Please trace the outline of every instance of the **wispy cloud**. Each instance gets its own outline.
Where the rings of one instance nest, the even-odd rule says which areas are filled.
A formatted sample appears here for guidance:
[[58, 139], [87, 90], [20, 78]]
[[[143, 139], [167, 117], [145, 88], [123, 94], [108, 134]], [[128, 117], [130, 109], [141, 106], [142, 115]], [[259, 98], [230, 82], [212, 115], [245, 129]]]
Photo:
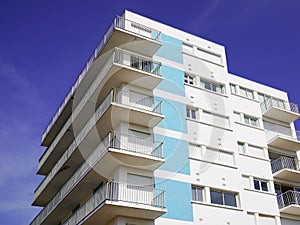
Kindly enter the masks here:
[[41, 98], [40, 90], [29, 81], [20, 70], [12, 64], [7, 62], [0, 56], [0, 79], [4, 84], [0, 91], [1, 98], [0, 101], [0, 149], [1, 153], [0, 162], [0, 214], [12, 215], [7, 212], [22, 210], [28, 210], [30, 214], [37, 211], [31, 205], [33, 195], [33, 191], [39, 179], [35, 174], [38, 158], [41, 154], [41, 150], [39, 146], [39, 129], [40, 117], [38, 116], [41, 112], [44, 104]]

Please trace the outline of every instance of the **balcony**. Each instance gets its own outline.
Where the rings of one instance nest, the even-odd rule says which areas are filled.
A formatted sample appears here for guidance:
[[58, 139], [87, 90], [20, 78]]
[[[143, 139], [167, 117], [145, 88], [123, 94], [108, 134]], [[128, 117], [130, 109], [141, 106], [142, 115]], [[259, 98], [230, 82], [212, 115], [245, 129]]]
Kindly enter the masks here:
[[93, 68], [96, 61], [100, 55], [115, 47], [121, 46], [128, 50], [134, 50], [141, 54], [151, 56], [156, 52], [161, 45], [160, 40], [161, 32], [154, 29], [130, 20], [117, 16], [107, 30], [91, 55], [85, 66], [83, 68], [66, 96], [62, 102], [44, 131], [42, 137], [42, 146], [49, 146], [52, 141], [63, 125], [65, 121], [71, 113], [74, 95], [79, 86], [87, 82], [87, 74], [90, 74], [91, 68]]
[[277, 199], [280, 213], [283, 213], [297, 215], [297, 217], [300, 213], [300, 192], [298, 192], [290, 190], [282, 194], [277, 196]]
[[[53, 163], [57, 161], [62, 154], [62, 150], [66, 149], [70, 145], [73, 138], [73, 132], [74, 124], [85, 124], [95, 110], [90, 110], [91, 102], [95, 102], [98, 97], [101, 89], [103, 94], [109, 92], [111, 88], [119, 86], [123, 83], [131, 83], [136, 86], [152, 90], [161, 82], [162, 78], [160, 72], [161, 64], [141, 56], [119, 49], [115, 49], [104, 64], [97, 78], [89, 87], [85, 94], [72, 112], [70, 116], [44, 153], [41, 158], [38, 173], [44, 175], [48, 174], [53, 165]], [[134, 123], [139, 123], [147, 127], [146, 123], [151, 121], [152, 125], [159, 121], [150, 119], [154, 118], [151, 116], [147, 118], [138, 116], [137, 118], [139, 122], [135, 121]], [[156, 116], [161, 107], [159, 103], [156, 107], [151, 109], [150, 106], [142, 108], [143, 112], [151, 110]], [[130, 115], [132, 119], [136, 116], [136, 110], [132, 110], [129, 115], [127, 111], [133, 108], [137, 109], [138, 108], [131, 105], [122, 117]], [[157, 103], [157, 100], [153, 100], [153, 104]], [[118, 103], [118, 99], [116, 99], [116, 103]], [[104, 83], [106, 84], [104, 88]]]
[[271, 162], [272, 173], [273, 173], [274, 178], [282, 179], [285, 180], [293, 182], [296, 180], [300, 180], [300, 172], [298, 167], [297, 166], [294, 158], [282, 156], [282, 157], [279, 158]]
[[291, 135], [281, 133], [274, 131], [267, 130], [266, 133], [266, 137], [268, 145], [273, 147], [289, 151], [295, 152], [299, 150], [300, 150], [300, 132], [295, 130], [291, 132]]
[[297, 104], [289, 102], [274, 98], [271, 97], [266, 100], [260, 104], [261, 108], [262, 114], [264, 117], [268, 117], [277, 120], [287, 123], [289, 123], [293, 122], [300, 117], [298, 106]]
[[116, 182], [109, 182], [98, 189], [95, 193], [62, 224], [67, 225], [82, 224], [86, 225], [91, 224], [105, 224], [117, 216], [121, 216], [130, 217], [153, 220], [167, 212], [164, 205], [164, 192], [160, 190], [149, 187], [144, 187]]
[[153, 139], [143, 139], [132, 135], [115, 132], [110, 132], [96, 148], [92, 153], [75, 172], [65, 184], [60, 189], [59, 182], [61, 186], [68, 177], [63, 178], [59, 176], [59, 172], [51, 178], [46, 177], [35, 192], [35, 197], [34, 204], [44, 206], [48, 203], [44, 210], [51, 212], [56, 207], [62, 209], [65, 203], [60, 202], [65, 198], [68, 198], [68, 204], [75, 203], [80, 200], [81, 197], [84, 196], [91, 191], [100, 183], [112, 174], [115, 169], [121, 166], [129, 166], [145, 170], [149, 170], [153, 171], [159, 167], [164, 161], [162, 151], [162, 143], [154, 141]]

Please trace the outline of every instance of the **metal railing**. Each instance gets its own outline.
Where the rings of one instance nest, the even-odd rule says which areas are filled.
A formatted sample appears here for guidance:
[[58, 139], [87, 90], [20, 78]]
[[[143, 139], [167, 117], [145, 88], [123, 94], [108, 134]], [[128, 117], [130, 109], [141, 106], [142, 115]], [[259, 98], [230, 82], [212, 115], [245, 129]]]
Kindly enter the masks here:
[[68, 218], [62, 225], [76, 225], [87, 216], [90, 214], [97, 208], [104, 204], [106, 200], [118, 202], [118, 201], [137, 204], [141, 207], [144, 205], [152, 206], [161, 210], [165, 209], [164, 202], [164, 191], [156, 189], [152, 187], [148, 186], [140, 186], [123, 183], [112, 181], [102, 185], [89, 199]]
[[[154, 29], [146, 26], [126, 19], [120, 16], [116, 16], [113, 21], [104, 34], [104, 35], [91, 55], [86, 64], [81, 71], [78, 76], [76, 80], [73, 84], [71, 88], [66, 96], [55, 113], [51, 120], [48, 124], [43, 132], [42, 137], [42, 141], [43, 141], [53, 126], [67, 104], [70, 100], [74, 94], [77, 88], [89, 70], [92, 66], [98, 56], [111, 36], [115, 28], [117, 28], [135, 33], [136, 34], [149, 38], [153, 40], [160, 41], [161, 32]], [[149, 31], [145, 32], [142, 31]]]
[[[120, 104], [127, 105], [132, 107], [149, 111], [161, 114], [161, 101], [155, 99], [151, 96], [144, 95], [136, 92], [132, 92], [128, 90], [116, 89], [110, 92], [105, 98], [99, 106], [94, 114], [87, 123], [78, 134], [75, 139], [53, 167], [48, 175], [47, 175], [36, 189], [34, 193], [35, 197], [39, 195], [44, 189], [56, 174], [61, 168], [61, 167], [69, 158], [89, 132], [97, 121], [102, 117], [111, 104], [111, 102], [115, 102]], [[160, 157], [158, 154], [154, 156]], [[46, 157], [48, 154], [43, 156]]]
[[285, 137], [296, 140], [300, 141], [300, 131], [296, 130], [291, 130], [290, 134], [285, 133], [278, 131], [266, 130], [266, 136], [267, 140], [269, 140], [273, 139], [273, 138], [278, 136], [279, 137]]
[[291, 205], [296, 205], [300, 206], [300, 192], [295, 191], [291, 190], [288, 191], [282, 194], [277, 196], [277, 199], [278, 205], [280, 209]]
[[[147, 139], [145, 140], [131, 135], [123, 134], [115, 132], [110, 132], [96, 148], [78, 169], [74, 173], [60, 189], [57, 193], [52, 199], [30, 224], [36, 225], [43, 221], [53, 210], [71, 191], [80, 181], [106, 153], [108, 148], [112, 148], [116, 147], [127, 151], [139, 153], [156, 157], [162, 158], [162, 143]], [[146, 144], [148, 146], [142, 146], [142, 144]]]
[[145, 57], [117, 48], [115, 48], [114, 62], [119, 64], [128, 66], [135, 69], [146, 72], [161, 76], [161, 63]]
[[298, 170], [297, 168], [295, 159], [290, 157], [283, 156], [271, 162], [272, 173], [274, 173], [286, 168], [287, 169]]
[[114, 102], [125, 105], [130, 106], [134, 108], [142, 109], [144, 110], [161, 114], [161, 101], [156, 99], [152, 96], [145, 95], [140, 93], [128, 90], [119, 89], [115, 89]]
[[286, 110], [296, 113], [299, 113], [298, 105], [297, 104], [286, 101], [279, 99], [271, 97], [265, 100], [265, 101], [260, 103], [261, 109], [263, 114], [265, 112], [272, 107], [277, 107]]
[[163, 158], [163, 154], [162, 147], [163, 143], [161, 142], [154, 141], [151, 137], [147, 139], [132, 135], [116, 132], [112, 132], [112, 138], [110, 142], [110, 147], [118, 149], [120, 149], [132, 152], [156, 157], [161, 158]]

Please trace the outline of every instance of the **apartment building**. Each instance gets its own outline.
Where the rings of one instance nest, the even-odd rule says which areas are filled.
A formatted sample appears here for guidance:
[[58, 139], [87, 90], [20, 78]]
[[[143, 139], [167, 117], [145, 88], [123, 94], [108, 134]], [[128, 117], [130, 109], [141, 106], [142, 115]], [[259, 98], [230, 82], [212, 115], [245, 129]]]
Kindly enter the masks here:
[[42, 135], [42, 144], [46, 149], [39, 161], [37, 174], [45, 176], [34, 192], [33, 206], [42, 206], [40, 213], [32, 220], [31, 225], [93, 225], [165, 225], [169, 224], [196, 225], [295, 225], [300, 223], [300, 176], [297, 152], [300, 148], [300, 136], [293, 123], [300, 116], [297, 104], [290, 103], [287, 93], [237, 76], [228, 72], [224, 47], [220, 45], [125, 10], [124, 15], [115, 17]]

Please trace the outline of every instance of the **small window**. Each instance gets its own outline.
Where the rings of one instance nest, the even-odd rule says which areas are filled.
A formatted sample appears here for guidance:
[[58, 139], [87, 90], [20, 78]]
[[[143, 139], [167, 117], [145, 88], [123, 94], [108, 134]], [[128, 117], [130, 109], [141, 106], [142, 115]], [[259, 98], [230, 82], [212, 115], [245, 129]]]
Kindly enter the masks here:
[[223, 94], [225, 93], [224, 87], [225, 86], [220, 84], [209, 82], [210, 81], [201, 80], [200, 82], [200, 86], [205, 89], [215, 92]]
[[186, 74], [184, 76], [184, 82], [187, 84], [194, 85], [195, 83], [195, 78], [193, 76]]
[[237, 90], [236, 85], [232, 84], [230, 84], [230, 88], [231, 92], [232, 93], [236, 94], [237, 92]]
[[258, 120], [259, 119], [248, 116], [244, 115], [244, 123], [252, 126], [256, 126], [257, 128], [258, 124]]
[[238, 143], [238, 149], [239, 153], [245, 153], [246, 152], [245, 149], [246, 151], [246, 147], [245, 143], [239, 142]]
[[241, 95], [248, 98], [253, 99], [254, 99], [254, 95], [252, 90], [242, 87], [240, 87], [240, 95]]
[[268, 189], [268, 182], [266, 181], [254, 178], [254, 188], [257, 190], [266, 191], [267, 193]]
[[186, 108], [186, 114], [187, 118], [197, 119], [196, 118], [196, 109], [188, 108]]
[[203, 202], [203, 189], [202, 187], [192, 186], [192, 200], [196, 201]]
[[219, 191], [215, 190], [211, 190], [210, 194], [211, 198], [211, 203], [220, 205], [224, 205], [228, 206], [237, 207], [236, 196], [238, 196], [234, 193]]

